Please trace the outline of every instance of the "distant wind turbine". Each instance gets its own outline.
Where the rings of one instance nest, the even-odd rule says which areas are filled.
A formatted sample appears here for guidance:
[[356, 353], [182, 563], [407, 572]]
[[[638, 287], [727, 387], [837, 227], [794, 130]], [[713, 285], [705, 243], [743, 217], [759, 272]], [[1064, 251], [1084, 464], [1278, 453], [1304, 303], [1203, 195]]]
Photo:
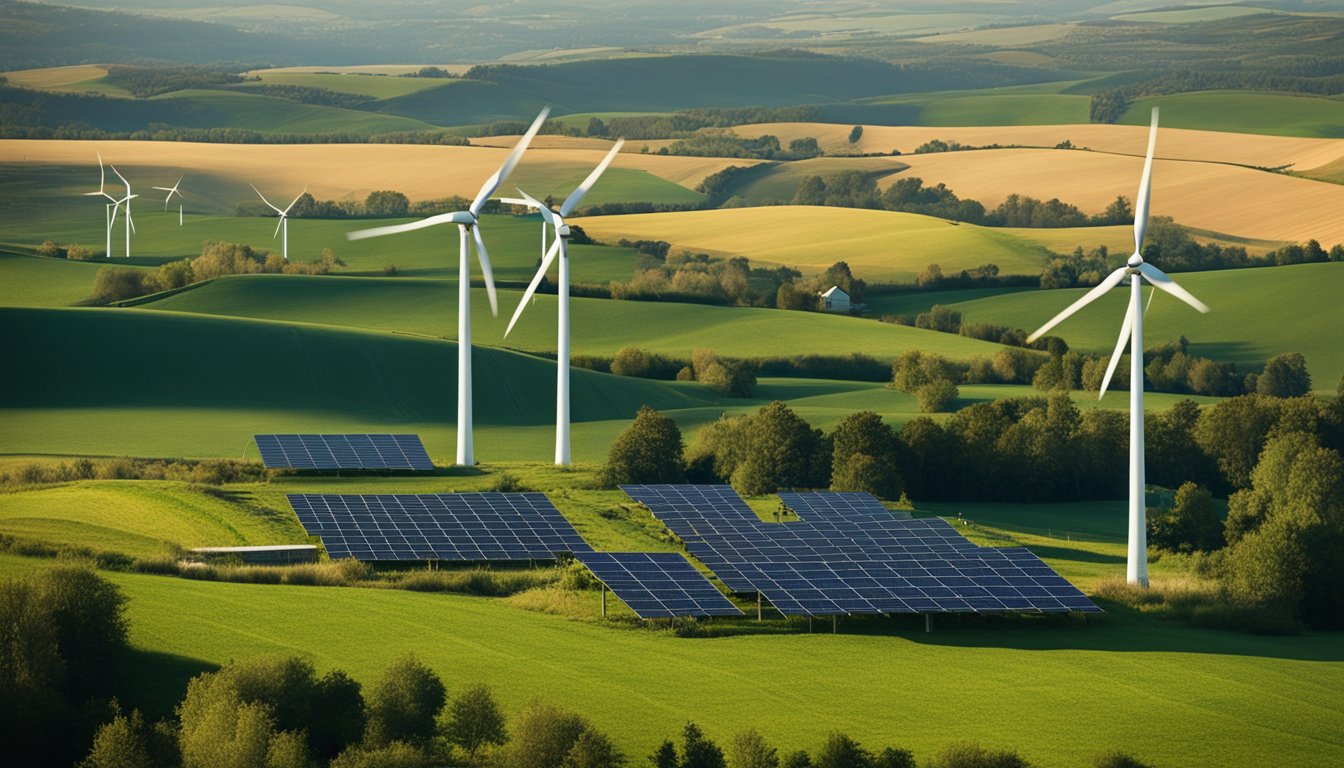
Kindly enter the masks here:
[[1115, 270], [1099, 284], [1028, 337], [1028, 341], [1034, 341], [1077, 311], [1128, 279], [1130, 283], [1130, 299], [1120, 334], [1100, 389], [1099, 398], [1107, 389], [1127, 342], [1131, 351], [1130, 375], [1129, 513], [1127, 579], [1128, 583], [1148, 586], [1146, 534], [1143, 380], [1144, 371], [1142, 326], [1145, 310], [1142, 306], [1142, 281], [1146, 280], [1154, 287], [1174, 296], [1202, 313], [1208, 312], [1209, 308], [1174, 282], [1161, 270], [1145, 262], [1141, 254], [1145, 231], [1148, 223], [1152, 166], [1158, 125], [1158, 109], [1154, 107], [1145, 162], [1138, 192], [1134, 226], [1135, 249], [1125, 265]]
[[100, 153], [97, 153], [100, 167], [100, 189], [96, 192], [82, 193], [86, 196], [102, 196], [109, 202], [105, 204], [105, 236], [106, 240], [105, 251], [105, 258], [112, 257], [111, 246], [112, 229], [114, 218], [114, 212], [120, 201], [105, 191], [105, 168]]
[[125, 186], [126, 190], [125, 197], [117, 201], [117, 205], [113, 206], [111, 220], [114, 224], [117, 213], [117, 208], [124, 203], [125, 209], [125, 257], [129, 259], [131, 255], [131, 235], [135, 231], [130, 202], [139, 196], [132, 193], [131, 185], [121, 173], [112, 165], [112, 169]]
[[289, 212], [302, 196], [308, 192], [306, 187], [286, 208], [282, 210], [269, 202], [261, 192], [254, 185], [250, 185], [263, 201], [268, 206], [274, 210], [279, 216], [279, 220], [273, 238], [277, 235], [282, 235], [282, 255], [285, 261], [288, 261], [287, 247], [288, 241], [287, 228]]
[[183, 225], [183, 207], [182, 202], [183, 198], [179, 190], [182, 181], [185, 176], [181, 176], [176, 184], [172, 188], [164, 187], [153, 187], [153, 189], [167, 192], [164, 203], [164, 207], [165, 213], [168, 209], [168, 205], [174, 195], [177, 195], [179, 202], [179, 226]]
[[570, 329], [568, 241], [572, 230], [563, 218], [572, 212], [583, 197], [595, 184], [623, 146], [624, 140], [620, 138], [597, 166], [565, 200], [557, 212], [520, 189], [520, 193], [530, 206], [540, 211], [544, 221], [550, 223], [555, 234], [555, 241], [547, 251], [538, 270], [518, 305], [505, 333], [506, 338], [514, 326], [555, 259], [559, 258], [558, 299], [557, 385], [555, 463], [562, 466], [570, 464]]
[[408, 232], [443, 224], [456, 224], [459, 230], [458, 317], [458, 386], [456, 464], [468, 466], [475, 464], [472, 431], [472, 403], [470, 296], [470, 242], [474, 242], [492, 313], [497, 315], [497, 297], [492, 268], [481, 231], [480, 213], [488, 200], [511, 173], [549, 114], [549, 106], [542, 110], [497, 171], [488, 178], [467, 210], [441, 214], [405, 224], [374, 228], [347, 233], [348, 239], [355, 240]]

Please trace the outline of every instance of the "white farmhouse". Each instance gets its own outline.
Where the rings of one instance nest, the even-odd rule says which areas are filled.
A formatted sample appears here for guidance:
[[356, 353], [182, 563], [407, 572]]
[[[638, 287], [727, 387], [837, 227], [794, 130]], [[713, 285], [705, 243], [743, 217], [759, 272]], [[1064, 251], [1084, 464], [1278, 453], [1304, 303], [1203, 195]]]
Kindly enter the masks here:
[[848, 313], [851, 311], [851, 304], [849, 295], [838, 286], [832, 286], [831, 288], [820, 294], [823, 302], [823, 310], [827, 312]]

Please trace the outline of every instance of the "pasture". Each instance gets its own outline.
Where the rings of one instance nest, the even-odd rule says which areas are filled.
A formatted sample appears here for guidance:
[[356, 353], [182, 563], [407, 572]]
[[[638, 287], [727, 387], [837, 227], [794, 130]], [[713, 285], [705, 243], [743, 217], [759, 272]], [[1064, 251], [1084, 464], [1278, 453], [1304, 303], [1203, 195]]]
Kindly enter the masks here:
[[1164, 124], [1172, 127], [1276, 135], [1333, 138], [1344, 138], [1344, 101], [1335, 96], [1330, 98], [1251, 91], [1210, 91], [1176, 94], [1135, 100], [1121, 121], [1130, 124], [1147, 124], [1152, 105], [1161, 107]]
[[[748, 138], [768, 134], [777, 136], [783, 144], [802, 137], [814, 137], [827, 154], [910, 152], [934, 139], [971, 146], [999, 145], [1050, 148], [1068, 140], [1074, 147], [1100, 152], [1139, 156], [1145, 154], [1148, 131], [1146, 120], [1143, 125], [1080, 124], [952, 127], [944, 126], [894, 126], [866, 125], [857, 143], [847, 141], [853, 125], [834, 123], [769, 123], [735, 126], [733, 131]], [[1157, 148], [1157, 158], [1227, 163], [1265, 168], [1289, 167], [1296, 172], [1308, 172], [1344, 158], [1344, 140], [1225, 132], [1166, 127], [1164, 119]]]
[[928, 264], [938, 263], [946, 275], [992, 262], [999, 265], [1002, 274], [1038, 274], [1052, 257], [1050, 251], [1069, 252], [1076, 246], [1093, 247], [1104, 244], [1113, 249], [1132, 248], [1132, 234], [1123, 227], [1040, 229], [990, 228], [901, 212], [830, 207], [775, 206], [767, 207], [593, 217], [578, 220], [590, 236], [605, 242], [615, 242], [622, 238], [667, 240], [677, 250], [748, 257], [754, 262], [781, 264], [809, 273], [822, 271], [837, 261], [845, 260], [857, 275], [873, 282], [911, 282]]
[[[1153, 172], [1152, 215], [1171, 216], [1180, 224], [1197, 229], [1259, 240], [1302, 241], [1312, 238], [1328, 243], [1344, 242], [1344, 186], [1218, 163], [1156, 160]], [[1012, 193], [1044, 199], [1057, 198], [1095, 214], [1121, 194], [1133, 200], [1143, 165], [1143, 158], [1092, 152], [1033, 149], [1002, 149], [902, 156], [901, 161], [911, 166], [900, 175], [884, 177], [887, 185], [904, 175], [921, 177], [926, 184], [944, 183], [960, 196], [973, 198], [992, 208]], [[1159, 134], [1158, 152], [1163, 145]]]
[[[1212, 308], [1208, 314], [1200, 314], [1165, 294], [1154, 300], [1145, 322], [1145, 343], [1151, 345], [1187, 336], [1193, 354], [1236, 362], [1244, 370], [1258, 370], [1269, 355], [1296, 350], [1306, 357], [1316, 390], [1332, 392], [1344, 373], [1344, 348], [1336, 339], [1340, 315], [1339, 297], [1344, 289], [1344, 264], [1324, 263], [1253, 269], [1173, 274], [1173, 278]], [[1031, 330], [1038, 327], [1084, 292], [1082, 288], [1007, 294], [948, 304], [970, 322], [990, 321]], [[1085, 308], [1052, 331], [1076, 348], [1105, 354], [1113, 347], [1124, 311], [1124, 291], [1115, 291]]]
[[264, 70], [249, 74], [259, 79], [241, 84], [243, 88], [270, 85], [293, 86], [322, 89], [377, 99], [391, 98], [443, 86], [447, 80], [432, 78], [423, 78], [352, 72], [301, 72]]

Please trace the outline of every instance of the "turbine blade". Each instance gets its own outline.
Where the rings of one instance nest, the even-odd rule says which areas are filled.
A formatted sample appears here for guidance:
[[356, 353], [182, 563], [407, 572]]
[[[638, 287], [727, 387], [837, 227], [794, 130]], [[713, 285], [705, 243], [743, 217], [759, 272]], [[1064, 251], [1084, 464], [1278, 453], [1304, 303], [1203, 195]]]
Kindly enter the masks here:
[[531, 201], [525, 199], [506, 197], [500, 197], [502, 198], [497, 198], [500, 202], [513, 205], [531, 207], [535, 207]]
[[1152, 108], [1150, 131], [1146, 153], [1145, 163], [1136, 199], [1134, 227], [1135, 253], [1141, 254], [1142, 246], [1149, 216], [1150, 193], [1151, 187], [1151, 175], [1158, 125], [1158, 107]]
[[567, 216], [602, 175], [618, 153], [624, 144], [624, 139], [618, 139], [612, 148], [599, 164], [570, 195], [564, 202], [559, 210], [560, 216]]
[[531, 299], [550, 266], [554, 261], [561, 243], [561, 238], [556, 238], [549, 250], [547, 251], [537, 272], [530, 283], [516, 309], [504, 334], [507, 337]]
[[96, 152], [100, 167], [100, 193], [105, 187], [105, 168], [100, 152]]
[[284, 212], [272, 204], [270, 202], [255, 186], [256, 185], [249, 184], [268, 207], [272, 208], [277, 214], [281, 214]]
[[283, 226], [286, 217], [282, 214], [279, 218], [277, 223], [277, 227], [273, 233], [273, 239], [279, 235], [281, 227]]
[[1125, 317], [1116, 346], [1111, 357], [1102, 383], [1099, 390], [1098, 399], [1102, 398], [1107, 390], [1126, 346], [1131, 340], [1131, 335], [1134, 319], [1134, 308], [1132, 300], [1127, 306]]
[[1170, 294], [1183, 301], [1200, 312], [1205, 313], [1209, 312], [1209, 307], [1196, 298], [1169, 278], [1165, 273], [1151, 264], [1143, 263], [1138, 267], [1141, 273], [1154, 287]]
[[109, 165], [112, 169], [125, 186], [127, 190], [127, 194], [129, 195], [131, 190], [131, 186], [129, 183], [116, 168], [114, 165]]
[[522, 155], [526, 150], [549, 114], [550, 106], [545, 106], [539, 113], [531, 125], [508, 156], [502, 166], [484, 184], [469, 208], [472, 214], [478, 216], [482, 207], [511, 173], [520, 160]]
[[437, 215], [416, 221], [403, 224], [353, 231], [346, 234], [347, 240], [359, 240], [418, 230], [446, 223], [453, 223], [472, 226], [475, 222], [475, 218], [468, 212], [463, 211]]
[[1150, 292], [1149, 301], [1145, 304], [1144, 313], [1145, 317], [1153, 302], [1157, 289], [1153, 288]]
[[476, 247], [477, 255], [482, 271], [493, 316], [498, 316], [497, 295], [491, 264], [479, 225], [471, 228]]
[[528, 205], [537, 209], [540, 213], [544, 222], [549, 223], [553, 226], [556, 226], [556, 215], [550, 208], [540, 201], [530, 195], [520, 188], [518, 190], [525, 200]]
[[1028, 337], [1028, 342], [1033, 342], [1075, 312], [1102, 295], [1123, 281], [1127, 273], [1127, 267], [1120, 267], [1107, 276], [1103, 281], [1049, 321]]
[[298, 201], [301, 198], [307, 193], [307, 187], [305, 186], [304, 190], [296, 197], [284, 211], [286, 215]]
[[130, 206], [128, 204], [126, 213], [127, 223], [132, 233], [136, 233], [136, 229], [133, 221], [133, 217]]

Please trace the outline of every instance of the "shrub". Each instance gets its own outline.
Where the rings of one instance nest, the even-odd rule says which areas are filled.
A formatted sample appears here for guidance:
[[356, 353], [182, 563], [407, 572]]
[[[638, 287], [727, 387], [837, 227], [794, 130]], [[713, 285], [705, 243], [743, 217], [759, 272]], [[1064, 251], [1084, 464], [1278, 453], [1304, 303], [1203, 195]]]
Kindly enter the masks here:
[[684, 446], [680, 431], [675, 421], [646, 406], [641, 406], [632, 424], [613, 443], [607, 462], [599, 476], [599, 482], [606, 487], [639, 483], [675, 483], [684, 480], [685, 470], [682, 461]]
[[82, 245], [72, 244], [66, 248], [66, 258], [71, 260], [82, 261], [86, 261], [92, 259], [95, 255], [92, 249]]
[[753, 729], [736, 734], [729, 748], [728, 763], [732, 768], [778, 768], [780, 763], [776, 749], [768, 743], [760, 733]]
[[330, 768], [428, 768], [438, 764], [429, 753], [422, 748], [403, 742], [395, 741], [388, 744], [376, 747], [368, 746], [352, 746], [330, 763]]
[[474, 685], [465, 689], [453, 699], [446, 712], [447, 719], [442, 731], [448, 742], [464, 750], [474, 759], [481, 748], [493, 744], [503, 744], [506, 740], [505, 719], [489, 688], [484, 685]]
[[126, 649], [128, 627], [124, 614], [126, 599], [118, 587], [97, 574], [90, 565], [60, 564], [40, 572], [35, 580], [40, 605], [51, 619], [57, 650], [64, 663], [68, 686], [77, 693], [95, 693], [106, 689], [111, 671], [120, 654]]
[[718, 394], [731, 397], [749, 397], [753, 394], [756, 383], [756, 377], [750, 366], [742, 362], [719, 357], [714, 351], [705, 349], [696, 349], [693, 354], [692, 364], [696, 380]]
[[578, 715], [554, 705], [534, 700], [525, 706], [519, 715], [513, 730], [513, 736], [506, 747], [503, 764], [513, 766], [527, 766], [531, 768], [561, 768], [574, 746], [588, 726], [587, 722]]
[[1311, 392], [1311, 378], [1303, 355], [1298, 352], [1280, 354], [1270, 358], [1256, 381], [1256, 390], [1259, 394], [1280, 397], [1298, 397]]
[[436, 719], [445, 702], [446, 695], [444, 686], [439, 676], [412, 656], [406, 656], [392, 663], [375, 686], [370, 691], [368, 698], [368, 720], [366, 740], [370, 745], [385, 746], [395, 741], [403, 741], [413, 744], [424, 744], [434, 736]]
[[98, 729], [89, 753], [77, 768], [157, 768], [179, 762], [174, 737], [169, 729], [148, 726], [137, 709], [128, 716], [119, 714]]
[[96, 273], [92, 293], [92, 297], [95, 302], [105, 304], [140, 296], [154, 291], [149, 273], [143, 270], [119, 266], [104, 266]]
[[920, 410], [925, 413], [941, 412], [949, 409], [959, 395], [959, 390], [956, 384], [949, 379], [939, 379], [922, 386], [915, 392]]
[[726, 762], [722, 750], [711, 740], [704, 736], [703, 732], [693, 722], [687, 724], [683, 730], [683, 740], [681, 752], [681, 768], [726, 768]]
[[974, 743], [964, 743], [950, 746], [941, 751], [933, 760], [928, 763], [929, 768], [1028, 768], [1030, 764], [1014, 751], [1004, 750], [991, 750]]
[[1148, 517], [1148, 539], [1154, 546], [1178, 552], [1209, 551], [1219, 548], [1223, 541], [1222, 523], [1213, 505], [1212, 497], [1208, 490], [1190, 482], [1186, 482], [1177, 491], [1173, 506], [1169, 509]]
[[624, 758], [608, 737], [588, 726], [580, 735], [571, 747], [562, 764], [563, 768], [618, 768], [624, 764]]
[[1109, 752], [1098, 757], [1094, 763], [1095, 768], [1150, 768], [1147, 764], [1132, 756], [1121, 752]]
[[870, 768], [872, 764], [872, 756], [856, 741], [844, 734], [838, 733], [831, 733], [823, 744], [814, 761], [814, 765], [818, 768]]

